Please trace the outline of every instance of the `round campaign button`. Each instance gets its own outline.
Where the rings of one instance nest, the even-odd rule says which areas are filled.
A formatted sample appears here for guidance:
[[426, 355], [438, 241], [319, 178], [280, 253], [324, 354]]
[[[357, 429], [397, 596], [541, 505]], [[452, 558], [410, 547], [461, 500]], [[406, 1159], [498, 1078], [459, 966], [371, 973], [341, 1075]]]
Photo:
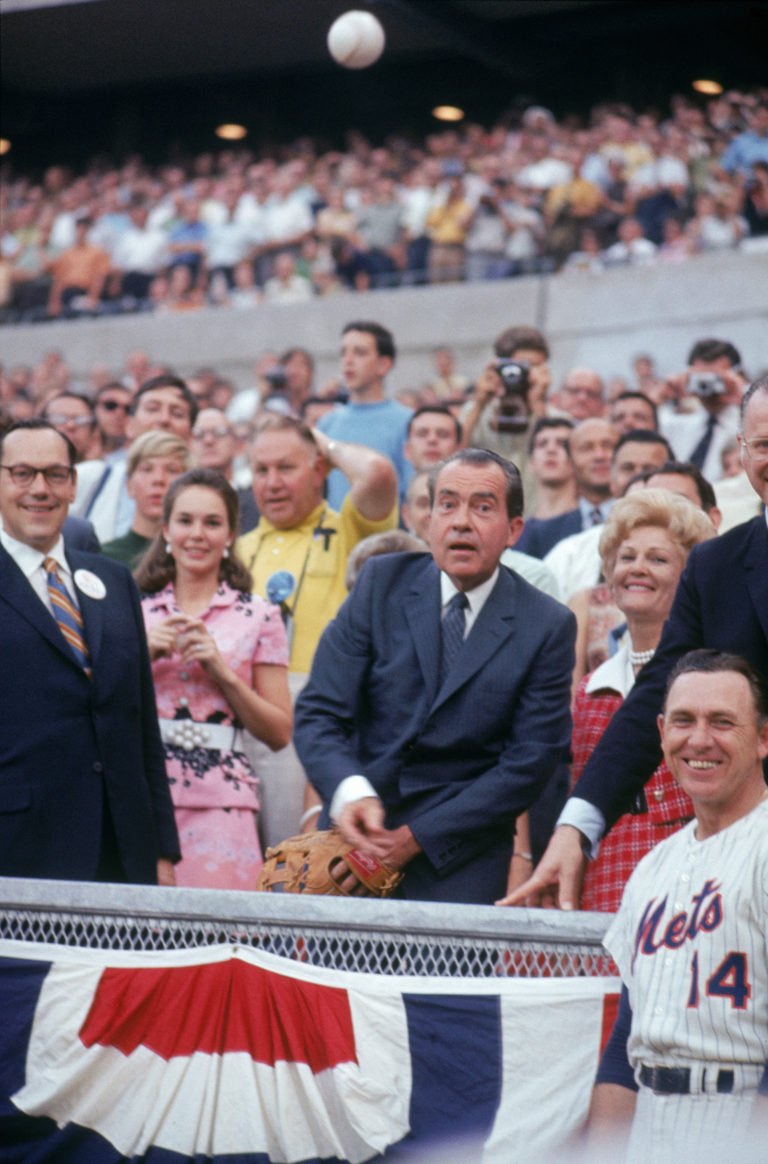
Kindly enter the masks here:
[[74, 574], [74, 580], [75, 584], [80, 591], [90, 598], [100, 600], [106, 597], [106, 587], [102, 579], [92, 572], [85, 569], [77, 569]]

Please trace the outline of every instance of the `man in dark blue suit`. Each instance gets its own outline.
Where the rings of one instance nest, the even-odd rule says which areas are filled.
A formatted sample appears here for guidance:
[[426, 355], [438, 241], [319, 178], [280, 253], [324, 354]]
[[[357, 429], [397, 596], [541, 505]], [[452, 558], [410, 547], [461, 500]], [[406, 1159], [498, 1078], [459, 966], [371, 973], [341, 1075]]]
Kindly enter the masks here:
[[68, 439], [44, 420], [31, 420], [14, 425], [0, 440], [0, 633], [3, 666], [0, 675], [0, 875], [171, 884], [179, 848], [158, 729], [152, 680], [138, 595], [127, 569], [98, 555], [65, 548], [61, 531], [75, 492], [74, 450]]
[[712, 648], [744, 656], [763, 677], [768, 679], [768, 375], [754, 382], [744, 395], [741, 408], [740, 459], [751, 483], [766, 508], [761, 515], [692, 550], [656, 654], [640, 672], [632, 692], [614, 716], [567, 803], [548, 848], [533, 877], [506, 900], [506, 904], [532, 903], [557, 891], [561, 908], [577, 908], [586, 857], [596, 842], [635, 801], [660, 761], [661, 747], [656, 726], [668, 675], [677, 659], [695, 648]]
[[498, 564], [503, 550], [514, 543], [522, 527], [522, 489], [517, 469], [495, 453], [473, 448], [457, 452], [434, 469], [430, 480], [431, 517], [429, 531], [431, 554], [390, 555], [369, 560], [351, 594], [320, 640], [308, 685], [297, 703], [295, 743], [309, 778], [323, 797], [326, 815], [336, 820], [347, 839], [366, 853], [405, 873], [401, 892], [413, 899], [490, 903], [506, 885], [516, 817], [528, 808], [551, 775], [569, 738], [569, 680], [573, 662], [574, 619], [568, 610]]

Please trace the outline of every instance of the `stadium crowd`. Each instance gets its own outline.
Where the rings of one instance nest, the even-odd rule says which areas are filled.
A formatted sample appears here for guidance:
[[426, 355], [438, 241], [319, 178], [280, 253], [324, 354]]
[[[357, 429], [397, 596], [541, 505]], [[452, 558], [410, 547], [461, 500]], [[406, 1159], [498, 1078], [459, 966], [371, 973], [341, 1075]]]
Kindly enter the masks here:
[[489, 128], [470, 123], [431, 134], [419, 142], [396, 136], [377, 148], [353, 131], [339, 151], [307, 138], [271, 152], [232, 148], [153, 166], [134, 156], [121, 165], [98, 158], [79, 176], [52, 164], [40, 178], [13, 173], [7, 162], [2, 191], [3, 228], [0, 261], [0, 310], [5, 321], [34, 321], [130, 311], [190, 311], [205, 304], [242, 308], [376, 288], [509, 277], [538, 271], [599, 272], [616, 265], [682, 262], [702, 252], [738, 247], [765, 248], [768, 235], [768, 91], [731, 91], [702, 105], [681, 96], [671, 98], [668, 117], [615, 104], [594, 107], [585, 124], [570, 116], [558, 122], [549, 110], [533, 105]]

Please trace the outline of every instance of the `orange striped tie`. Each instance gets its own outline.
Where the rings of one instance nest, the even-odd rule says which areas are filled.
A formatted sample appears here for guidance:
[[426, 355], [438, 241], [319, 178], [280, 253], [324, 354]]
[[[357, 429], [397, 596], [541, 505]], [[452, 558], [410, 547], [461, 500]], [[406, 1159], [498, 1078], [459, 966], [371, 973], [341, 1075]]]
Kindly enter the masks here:
[[47, 576], [48, 593], [57, 624], [79, 663], [90, 679], [92, 674], [88, 648], [83, 635], [83, 622], [79, 611], [74, 604], [58, 574], [58, 568], [55, 559], [49, 557], [45, 559], [44, 566]]

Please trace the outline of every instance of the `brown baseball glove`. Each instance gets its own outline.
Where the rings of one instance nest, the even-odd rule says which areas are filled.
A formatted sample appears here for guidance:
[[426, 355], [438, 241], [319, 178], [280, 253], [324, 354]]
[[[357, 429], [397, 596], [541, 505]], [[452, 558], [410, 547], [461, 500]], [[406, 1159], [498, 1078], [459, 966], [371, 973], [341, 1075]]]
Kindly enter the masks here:
[[[289, 838], [278, 845], [267, 849], [265, 860], [257, 880], [256, 890], [274, 892], [360, 896], [360, 889], [350, 891], [340, 883], [352, 873], [357, 879], [359, 887], [364, 887], [365, 894], [380, 897], [390, 896], [402, 879], [402, 874], [364, 854], [345, 841], [339, 830], [335, 829], [313, 832]], [[336, 874], [339, 863], [343, 861], [347, 868]]]

